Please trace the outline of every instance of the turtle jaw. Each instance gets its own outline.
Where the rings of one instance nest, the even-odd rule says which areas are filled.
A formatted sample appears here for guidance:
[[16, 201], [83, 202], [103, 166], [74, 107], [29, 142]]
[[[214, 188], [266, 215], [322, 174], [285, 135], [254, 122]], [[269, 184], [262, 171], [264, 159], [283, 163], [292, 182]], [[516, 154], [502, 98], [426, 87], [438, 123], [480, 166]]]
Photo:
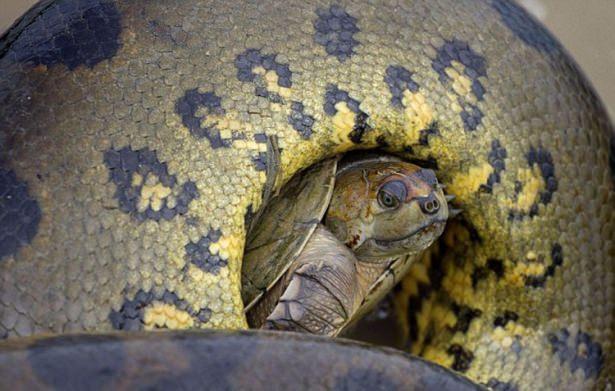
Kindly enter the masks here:
[[376, 260], [381, 259], [383, 255], [390, 256], [396, 256], [421, 251], [428, 247], [442, 234], [447, 221], [447, 219], [436, 219], [420, 226], [407, 235], [399, 238], [383, 240], [374, 238], [366, 240], [361, 246], [354, 250], [358, 258], [365, 260], [372, 259]]

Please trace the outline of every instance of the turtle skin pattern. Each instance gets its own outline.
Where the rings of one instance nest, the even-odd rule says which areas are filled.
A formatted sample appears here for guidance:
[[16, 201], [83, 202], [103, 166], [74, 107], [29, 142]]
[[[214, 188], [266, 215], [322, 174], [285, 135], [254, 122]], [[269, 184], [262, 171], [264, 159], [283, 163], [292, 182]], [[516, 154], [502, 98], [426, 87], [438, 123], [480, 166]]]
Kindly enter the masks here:
[[0, 39], [0, 331], [7, 338], [47, 332], [130, 330], [161, 328], [246, 328], [240, 293], [240, 268], [247, 227], [267, 197], [299, 170], [336, 153], [361, 148], [379, 148], [432, 167], [464, 212], [398, 289], [397, 304], [405, 312], [409, 350], [496, 389], [597, 388], [612, 386], [615, 288], [615, 139], [612, 126], [591, 87], [557, 41], [524, 11], [509, 0], [351, 1], [156, 1], [63, 0], [38, 3]]

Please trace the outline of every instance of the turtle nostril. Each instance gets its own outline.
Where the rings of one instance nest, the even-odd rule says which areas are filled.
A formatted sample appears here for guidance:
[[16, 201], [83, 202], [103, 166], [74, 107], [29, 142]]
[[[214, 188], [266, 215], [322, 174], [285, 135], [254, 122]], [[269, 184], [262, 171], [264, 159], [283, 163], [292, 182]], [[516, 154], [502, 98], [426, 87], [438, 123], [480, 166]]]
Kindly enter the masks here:
[[433, 214], [437, 213], [440, 208], [440, 204], [434, 194], [433, 193], [429, 195], [430, 196], [420, 198], [418, 201], [421, 209], [424, 213], [429, 214]]

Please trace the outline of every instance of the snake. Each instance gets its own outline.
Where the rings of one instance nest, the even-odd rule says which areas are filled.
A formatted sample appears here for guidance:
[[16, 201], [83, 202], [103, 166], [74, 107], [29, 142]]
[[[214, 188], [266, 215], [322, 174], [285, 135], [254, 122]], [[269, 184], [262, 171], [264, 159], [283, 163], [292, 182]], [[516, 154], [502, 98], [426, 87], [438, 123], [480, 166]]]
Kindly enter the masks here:
[[318, 390], [342, 389], [365, 390], [381, 389], [412, 390], [436, 389], [446, 391], [479, 391], [485, 389], [458, 374], [395, 349], [371, 346], [353, 341], [327, 338], [308, 334], [254, 331], [191, 330], [156, 333], [136, 332], [62, 335], [13, 339], [0, 346], [0, 379], [14, 389], [92, 389], [115, 390], [148, 389], [185, 389], [202, 388], [231, 390], [254, 389], [280, 390], [293, 389]]
[[[615, 142], [613, 126], [593, 88], [565, 49], [544, 27], [512, 0], [235, 1], [185, 0], [119, 2], [111, 0], [45, 0], [31, 8], [0, 39], [0, 335], [8, 339], [50, 333], [193, 328], [242, 329], [247, 327], [241, 295], [241, 266], [248, 224], [261, 208], [268, 193], [275, 193], [297, 172], [331, 156], [358, 149], [381, 150], [434, 171], [463, 214], [447, 226], [440, 240], [415, 264], [395, 291], [395, 306], [404, 320], [408, 351], [497, 390], [558, 389], [609, 389], [614, 382]], [[272, 165], [271, 139], [276, 140], [280, 161]]]

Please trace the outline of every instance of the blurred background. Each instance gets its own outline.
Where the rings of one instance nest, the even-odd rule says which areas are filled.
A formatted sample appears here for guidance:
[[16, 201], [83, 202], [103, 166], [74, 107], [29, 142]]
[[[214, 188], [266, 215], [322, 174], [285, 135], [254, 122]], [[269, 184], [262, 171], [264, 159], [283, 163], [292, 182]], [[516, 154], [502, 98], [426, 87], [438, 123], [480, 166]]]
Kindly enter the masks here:
[[[548, 26], [570, 52], [588, 76], [609, 109], [611, 119], [615, 120], [615, 0], [519, 0], [517, 1]], [[18, 17], [37, 1], [34, 0], [0, 0], [0, 32], [5, 31], [14, 21]]]

